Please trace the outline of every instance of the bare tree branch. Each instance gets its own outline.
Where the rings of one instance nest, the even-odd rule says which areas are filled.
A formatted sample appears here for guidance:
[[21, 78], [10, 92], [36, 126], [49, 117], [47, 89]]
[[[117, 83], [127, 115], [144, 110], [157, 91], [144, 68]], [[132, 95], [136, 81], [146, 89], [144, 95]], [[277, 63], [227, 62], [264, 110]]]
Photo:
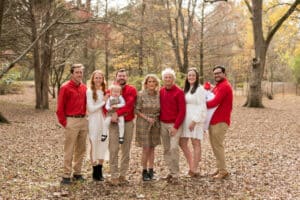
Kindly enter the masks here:
[[266, 41], [266, 45], [270, 45], [269, 44], [274, 35], [278, 30], [281, 26], [295, 10], [300, 3], [300, 0], [295, 0], [293, 4], [291, 6], [286, 12], [276, 23], [271, 29], [267, 36]]
[[27, 48], [27, 50], [26, 48], [20, 56], [19, 56], [7, 66], [5, 67], [4, 68], [0, 73], [0, 79], [11, 69], [15, 66], [15, 64], [21, 60], [31, 49], [37, 42], [50, 28], [56, 24], [57, 24], [58, 20], [61, 17], [58, 17], [58, 18], [51, 23], [51, 24], [42, 31], [39, 34], [36, 38]]
[[263, 12], [266, 13], [267, 13], [271, 10], [279, 6], [289, 5], [289, 6], [292, 4], [288, 3], [280, 3], [276, 4], [268, 8]]
[[253, 10], [251, 5], [250, 4], [248, 0], [244, 0], [245, 3], [248, 9], [252, 16], [252, 14]]

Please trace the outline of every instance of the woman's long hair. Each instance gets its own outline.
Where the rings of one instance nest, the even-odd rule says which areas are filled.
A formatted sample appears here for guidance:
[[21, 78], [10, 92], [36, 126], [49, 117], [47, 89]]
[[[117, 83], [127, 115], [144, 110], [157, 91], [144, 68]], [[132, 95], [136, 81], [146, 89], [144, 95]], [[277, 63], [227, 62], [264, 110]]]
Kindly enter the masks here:
[[184, 88], [184, 93], [186, 93], [190, 90], [190, 86], [191, 87], [189, 82], [188, 81], [188, 74], [190, 71], [194, 71], [196, 74], [196, 80], [194, 84], [192, 89], [191, 90], [191, 94], [195, 93], [199, 85], [199, 74], [196, 68], [189, 68], [187, 72], [185, 83]]
[[101, 89], [103, 92], [104, 95], [105, 93], [106, 87], [106, 83], [104, 75], [102, 71], [100, 70], [95, 70], [92, 74], [90, 80], [90, 89], [92, 90], [93, 94], [93, 100], [96, 102], [98, 98], [97, 91], [97, 89], [94, 82], [94, 77], [96, 74], [100, 74], [102, 76], [103, 80], [102, 84], [101, 85]]

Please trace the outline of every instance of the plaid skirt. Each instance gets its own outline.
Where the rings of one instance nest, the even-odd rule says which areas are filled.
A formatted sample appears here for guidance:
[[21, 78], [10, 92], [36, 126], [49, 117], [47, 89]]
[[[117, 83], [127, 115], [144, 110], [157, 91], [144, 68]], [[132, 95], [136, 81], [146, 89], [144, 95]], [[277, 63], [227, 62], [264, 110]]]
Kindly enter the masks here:
[[149, 122], [148, 122], [144, 119], [140, 117], [137, 117], [136, 124], [136, 146], [141, 147], [154, 147], [160, 144], [161, 144], [160, 135], [160, 126], [159, 119], [157, 118], [155, 123], [151, 126]]

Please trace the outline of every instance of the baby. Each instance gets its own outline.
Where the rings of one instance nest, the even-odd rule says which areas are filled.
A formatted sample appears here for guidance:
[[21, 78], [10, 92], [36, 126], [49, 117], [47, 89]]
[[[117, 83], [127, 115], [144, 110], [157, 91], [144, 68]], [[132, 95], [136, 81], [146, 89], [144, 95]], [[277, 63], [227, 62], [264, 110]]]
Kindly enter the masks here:
[[[215, 96], [215, 95], [211, 90], [211, 84], [208, 82], [207, 81], [204, 85], [206, 99], [206, 102], [212, 100]], [[213, 114], [217, 108], [217, 105], [216, 107], [208, 109], [207, 110], [207, 114], [204, 126], [204, 131], [207, 131], [212, 117], [213, 115]]]
[[[105, 107], [108, 112], [106, 117], [104, 121], [104, 126], [103, 133], [101, 137], [101, 141], [105, 141], [108, 135], [108, 132], [111, 121], [111, 115], [118, 109], [124, 106], [125, 106], [125, 101], [121, 94], [122, 89], [121, 86], [117, 85], [113, 85], [111, 86], [110, 87], [110, 97], [107, 99]], [[119, 136], [119, 143], [122, 144], [124, 143], [124, 118], [123, 116], [119, 116], [118, 118]]]

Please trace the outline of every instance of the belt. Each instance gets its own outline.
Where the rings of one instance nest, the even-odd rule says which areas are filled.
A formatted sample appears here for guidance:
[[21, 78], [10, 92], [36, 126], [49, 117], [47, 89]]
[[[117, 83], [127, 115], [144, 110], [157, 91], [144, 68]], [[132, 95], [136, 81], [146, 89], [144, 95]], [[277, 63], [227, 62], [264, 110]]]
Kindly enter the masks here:
[[86, 116], [84, 115], [68, 115], [65, 117], [78, 118], [84, 118]]

